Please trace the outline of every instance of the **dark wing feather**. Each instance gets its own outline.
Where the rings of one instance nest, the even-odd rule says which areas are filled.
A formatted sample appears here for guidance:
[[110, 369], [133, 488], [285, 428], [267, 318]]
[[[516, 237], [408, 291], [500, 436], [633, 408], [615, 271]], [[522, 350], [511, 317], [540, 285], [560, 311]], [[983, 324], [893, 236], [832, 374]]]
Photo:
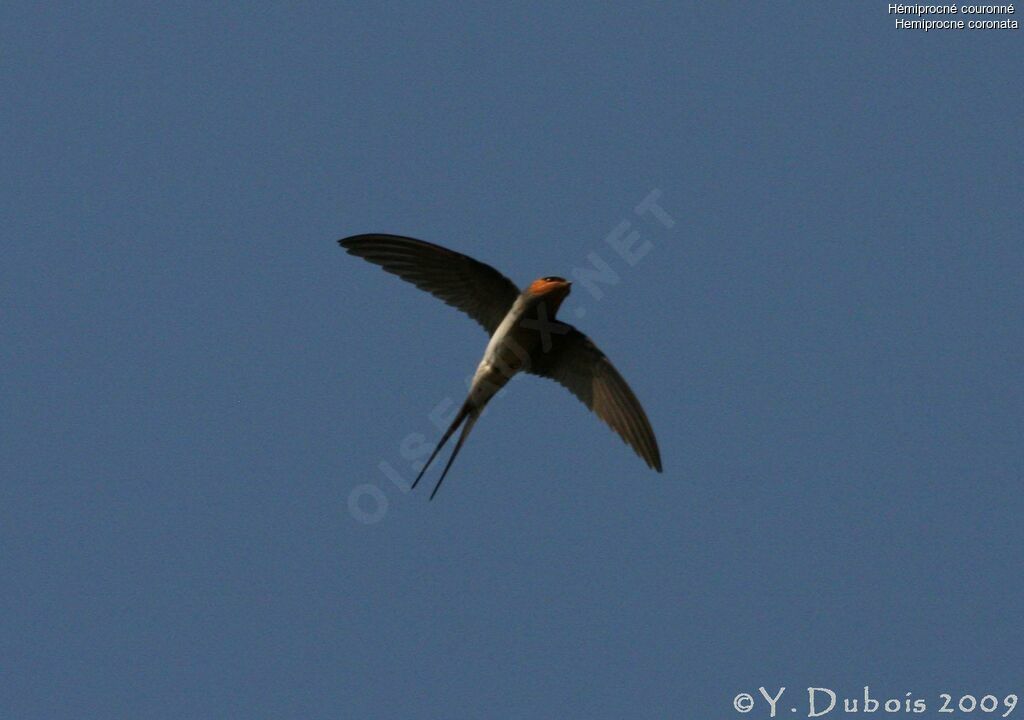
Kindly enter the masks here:
[[490, 333], [494, 332], [520, 293], [511, 281], [492, 267], [464, 255], [430, 243], [401, 236], [378, 234], [366, 234], [343, 239], [338, 242], [348, 253], [362, 258], [434, 295], [448, 304], [464, 312], [479, 323]]
[[559, 323], [567, 332], [552, 335], [550, 352], [540, 354], [529, 369], [531, 373], [555, 380], [568, 389], [623, 438], [648, 465], [661, 473], [662, 468], [659, 449], [652, 429], [644, 410], [626, 382], [601, 350], [586, 336], [570, 325]]

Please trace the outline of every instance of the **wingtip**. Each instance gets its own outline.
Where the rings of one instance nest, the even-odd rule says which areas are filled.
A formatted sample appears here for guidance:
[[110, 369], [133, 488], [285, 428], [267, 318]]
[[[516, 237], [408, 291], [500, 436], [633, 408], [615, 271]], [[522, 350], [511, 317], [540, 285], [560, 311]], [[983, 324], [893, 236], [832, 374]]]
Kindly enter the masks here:
[[337, 241], [340, 246], [344, 248], [349, 249], [376, 239], [380, 239], [382, 236], [370, 233], [368, 234], [360, 234], [346, 237]]
[[342, 238], [336, 242], [350, 254], [358, 254], [360, 251], [386, 245], [389, 240], [406, 240], [397, 236], [393, 236], [374, 233], [365, 233]]
[[663, 472], [662, 460], [661, 459], [660, 453], [655, 447], [655, 451], [652, 456], [644, 458], [650, 468], [659, 473]]

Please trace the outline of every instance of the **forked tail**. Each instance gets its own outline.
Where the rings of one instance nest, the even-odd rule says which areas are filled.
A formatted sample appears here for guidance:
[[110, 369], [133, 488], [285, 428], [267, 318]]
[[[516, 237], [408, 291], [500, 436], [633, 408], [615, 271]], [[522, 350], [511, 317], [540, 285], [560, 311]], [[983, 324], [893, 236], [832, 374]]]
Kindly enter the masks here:
[[471, 409], [467, 401], [463, 406], [451, 424], [442, 437], [437, 446], [430, 456], [410, 488], [415, 488], [429, 466], [457, 428], [466, 421], [452, 454], [430, 496], [431, 501], [438, 491], [454, 460], [479, 416], [479, 415]]

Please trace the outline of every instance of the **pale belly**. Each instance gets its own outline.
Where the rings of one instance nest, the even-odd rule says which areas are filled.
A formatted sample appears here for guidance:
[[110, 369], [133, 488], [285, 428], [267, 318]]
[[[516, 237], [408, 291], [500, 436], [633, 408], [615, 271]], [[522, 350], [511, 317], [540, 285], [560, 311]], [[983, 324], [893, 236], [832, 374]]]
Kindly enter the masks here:
[[518, 327], [510, 323], [506, 326], [504, 322], [489, 343], [485, 351], [484, 356], [477, 368], [470, 391], [470, 400], [479, 409], [513, 377], [528, 366], [530, 362], [531, 346], [534, 333], [524, 332]]

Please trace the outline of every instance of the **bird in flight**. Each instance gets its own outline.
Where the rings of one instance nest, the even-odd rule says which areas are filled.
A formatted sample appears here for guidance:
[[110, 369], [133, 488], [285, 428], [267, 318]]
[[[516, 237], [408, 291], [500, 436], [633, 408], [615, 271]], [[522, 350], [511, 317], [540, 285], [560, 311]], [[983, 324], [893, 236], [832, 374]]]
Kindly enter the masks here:
[[554, 319], [558, 309], [570, 292], [571, 282], [556, 276], [541, 277], [521, 291], [511, 281], [492, 267], [457, 252], [427, 242], [400, 236], [381, 234], [361, 234], [338, 241], [349, 254], [360, 257], [413, 284], [464, 312], [481, 325], [491, 336], [472, 381], [466, 400], [412, 485], [414, 489], [433, 460], [459, 426], [465, 423], [454, 450], [429, 498], [434, 498], [466, 439], [489, 400], [519, 371], [553, 379], [568, 389], [624, 439], [651, 468], [662, 472], [660, 453], [648, 418], [629, 386], [600, 349], [589, 338], [570, 325]]

